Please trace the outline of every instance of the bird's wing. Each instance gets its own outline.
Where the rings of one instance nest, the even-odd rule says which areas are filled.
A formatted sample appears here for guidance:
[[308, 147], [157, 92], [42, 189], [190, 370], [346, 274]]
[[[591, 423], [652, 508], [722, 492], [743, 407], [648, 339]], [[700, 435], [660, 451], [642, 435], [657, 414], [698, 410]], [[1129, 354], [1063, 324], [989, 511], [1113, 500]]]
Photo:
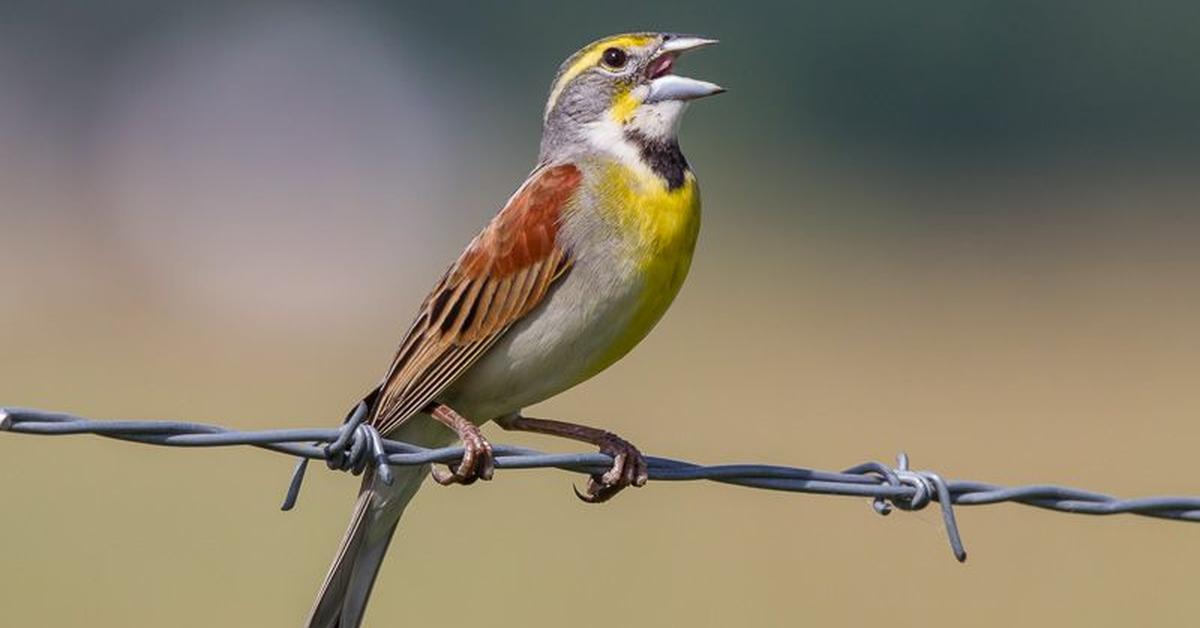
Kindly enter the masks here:
[[542, 167], [534, 171], [484, 230], [468, 246], [422, 304], [418, 316], [409, 329], [378, 392], [371, 423], [382, 434], [386, 434], [423, 409], [442, 391], [465, 371], [510, 327], [543, 299], [551, 285], [568, 269], [571, 261], [557, 236], [562, 211], [579, 186], [582, 175], [576, 166], [570, 163]]

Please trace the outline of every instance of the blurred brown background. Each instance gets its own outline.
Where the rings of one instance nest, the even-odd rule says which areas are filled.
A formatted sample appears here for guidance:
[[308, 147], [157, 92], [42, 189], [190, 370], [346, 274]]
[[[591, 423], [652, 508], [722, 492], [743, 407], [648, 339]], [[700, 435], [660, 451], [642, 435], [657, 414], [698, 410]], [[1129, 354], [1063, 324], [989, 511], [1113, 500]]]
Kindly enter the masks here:
[[[762, 461], [835, 469], [905, 451], [948, 477], [1008, 483], [1055, 482], [1124, 495], [1200, 494], [1195, 464], [1200, 356], [1200, 179], [1200, 11], [1194, 3], [865, 2], [738, 6], [625, 3], [412, 7], [392, 2], [320, 4], [124, 2], [1, 3], [0, 18], [0, 403], [66, 410], [97, 417], [206, 419], [239, 428], [332, 425], [381, 374], [408, 319], [434, 279], [523, 177], [535, 158], [541, 106], [554, 67], [581, 43], [610, 32], [653, 27], [718, 36], [724, 44], [687, 60], [683, 72], [721, 82], [731, 93], [692, 108], [682, 143], [704, 186], [706, 222], [692, 276], [675, 307], [642, 347], [608, 373], [535, 409], [540, 414], [606, 425], [654, 453], [711, 462]], [[407, 515], [376, 589], [369, 624], [802, 626], [806, 625], [1190, 625], [1200, 610], [1192, 569], [1200, 552], [1200, 527], [1145, 519], [1072, 517], [1011, 506], [959, 509], [971, 562], [953, 562], [935, 511], [878, 518], [864, 500], [789, 495], [704, 484], [653, 484], [597, 509], [574, 500], [565, 473], [502, 472], [492, 484], [424, 491]], [[95, 439], [0, 436], [0, 599], [5, 625], [294, 626], [302, 620], [341, 534], [358, 480], [314, 471], [295, 513], [276, 510], [292, 461], [255, 450], [162, 450]], [[503, 435], [496, 439], [561, 451], [562, 443]]]

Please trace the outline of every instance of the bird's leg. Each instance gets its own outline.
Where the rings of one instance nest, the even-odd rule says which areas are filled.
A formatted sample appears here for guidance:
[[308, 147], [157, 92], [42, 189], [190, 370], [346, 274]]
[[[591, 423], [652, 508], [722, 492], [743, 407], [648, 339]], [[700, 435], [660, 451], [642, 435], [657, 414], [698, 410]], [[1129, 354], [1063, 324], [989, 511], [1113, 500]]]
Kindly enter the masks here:
[[496, 421], [504, 430], [525, 431], [567, 438], [599, 446], [600, 452], [613, 457], [613, 466], [603, 474], [592, 475], [589, 480], [586, 495], [576, 490], [576, 495], [585, 502], [598, 503], [606, 501], [628, 486], [641, 487], [648, 481], [648, 469], [645, 459], [636, 447], [615, 434], [596, 428], [554, 420], [533, 418], [516, 415], [509, 415]]
[[469, 485], [480, 479], [487, 481], [492, 479], [494, 470], [494, 458], [491, 445], [484, 437], [478, 427], [460, 415], [449, 406], [434, 403], [428, 412], [433, 418], [455, 431], [462, 443], [464, 451], [460, 464], [449, 465], [449, 470], [436, 466], [432, 467], [431, 472], [433, 479], [441, 485], [458, 484]]

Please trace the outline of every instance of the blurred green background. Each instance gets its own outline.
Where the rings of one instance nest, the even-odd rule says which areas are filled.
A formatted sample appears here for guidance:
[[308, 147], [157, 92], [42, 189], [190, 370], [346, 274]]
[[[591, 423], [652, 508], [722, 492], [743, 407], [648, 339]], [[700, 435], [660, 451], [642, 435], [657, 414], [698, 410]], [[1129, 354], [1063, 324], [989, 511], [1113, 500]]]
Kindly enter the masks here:
[[[877, 2], [846, 3], [468, 3], [6, 2], [0, 5], [0, 403], [74, 411], [95, 417], [210, 419], [237, 428], [332, 425], [379, 376], [430, 283], [521, 180], [536, 156], [542, 102], [556, 64], [584, 42], [612, 32], [658, 28], [720, 37], [723, 45], [688, 58], [680, 70], [731, 90], [690, 110], [681, 141], [705, 189], [705, 225], [690, 281], [662, 324], [627, 360], [588, 383], [534, 409], [538, 414], [604, 425], [654, 453], [711, 462], [763, 461], [834, 469], [908, 450], [916, 463], [953, 477], [1006, 483], [1055, 482], [1125, 495], [1200, 494], [1193, 456], [1200, 433], [1200, 211], [1200, 5], [1190, 2]], [[575, 501], [565, 473], [503, 472], [491, 484], [423, 491], [406, 517], [377, 587], [368, 624], [586, 626], [1189, 625], [1200, 612], [1194, 577], [1200, 528], [1148, 519], [1071, 517], [1008, 505], [958, 511], [972, 560], [953, 562], [936, 511], [876, 517], [865, 500], [786, 495], [696, 483], [648, 486], [598, 508]], [[6, 626], [298, 626], [343, 531], [358, 480], [314, 471], [296, 512], [276, 510], [292, 461], [255, 450], [169, 451], [93, 439], [0, 436], [0, 601]], [[563, 443], [501, 434], [495, 439], [563, 451]]]

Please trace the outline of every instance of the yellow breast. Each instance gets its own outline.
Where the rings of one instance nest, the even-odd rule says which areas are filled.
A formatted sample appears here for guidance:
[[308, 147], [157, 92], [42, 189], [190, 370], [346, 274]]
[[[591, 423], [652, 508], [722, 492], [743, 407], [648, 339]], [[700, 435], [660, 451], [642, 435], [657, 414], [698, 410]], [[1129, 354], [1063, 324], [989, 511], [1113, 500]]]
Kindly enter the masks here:
[[606, 169], [602, 182], [605, 211], [617, 226], [621, 238], [629, 244], [627, 248], [640, 279], [639, 293], [625, 325], [609, 348], [592, 368], [593, 374], [602, 370], [626, 354], [649, 333], [671, 304], [681, 288], [690, 267], [700, 225], [700, 191], [691, 171], [686, 172], [683, 186], [669, 190], [662, 178], [649, 174], [637, 173], [620, 164], [611, 164]]

